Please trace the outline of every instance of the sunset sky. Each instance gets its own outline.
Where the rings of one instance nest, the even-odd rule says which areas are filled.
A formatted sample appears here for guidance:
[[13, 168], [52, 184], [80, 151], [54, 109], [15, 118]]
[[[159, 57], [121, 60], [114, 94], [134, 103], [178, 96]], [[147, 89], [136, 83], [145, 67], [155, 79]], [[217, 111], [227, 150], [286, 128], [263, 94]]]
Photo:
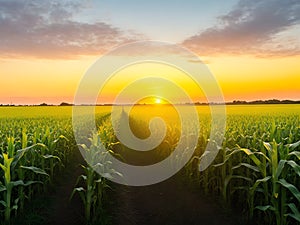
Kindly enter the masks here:
[[[180, 45], [197, 54], [214, 75], [222, 90], [226, 101], [239, 100], [273, 99], [300, 100], [300, 0], [230, 0], [226, 1], [216, 0], [207, 1], [197, 0], [167, 0], [163, 1], [113, 0], [54, 1], [46, 0], [0, 0], [0, 74], [1, 78], [0, 91], [0, 104], [39, 104], [43, 102], [57, 104], [63, 101], [72, 102], [78, 85], [82, 76], [99, 57], [120, 45], [136, 41], [155, 40], [168, 42]], [[113, 100], [118, 91], [114, 86], [121, 86], [130, 74], [130, 69], [119, 74], [124, 79], [115, 79], [114, 84], [104, 93], [103, 102], [107, 103]], [[189, 86], [192, 91], [193, 99], [198, 100], [195, 87], [188, 85], [188, 81], [182, 80], [181, 86]], [[140, 66], [135, 69], [135, 73], [147, 67]], [[172, 73], [174, 72], [161, 69], [162, 73]]]

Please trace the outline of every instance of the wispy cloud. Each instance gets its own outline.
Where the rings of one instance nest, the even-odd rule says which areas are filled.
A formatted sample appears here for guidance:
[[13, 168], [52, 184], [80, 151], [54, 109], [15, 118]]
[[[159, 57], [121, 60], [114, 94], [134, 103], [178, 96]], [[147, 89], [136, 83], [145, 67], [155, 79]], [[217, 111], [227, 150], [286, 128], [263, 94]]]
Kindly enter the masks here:
[[[219, 17], [219, 25], [214, 26], [200, 33], [185, 40], [182, 44], [202, 55], [213, 54], [253, 54], [261, 56], [280, 55], [293, 55], [300, 54], [300, 39], [299, 35], [293, 34], [293, 29], [300, 25], [300, 0], [267, 0], [242, 0], [227, 14]], [[293, 37], [285, 38], [285, 33], [292, 34]]]
[[74, 15], [85, 8], [84, 1], [54, 1], [46, 0], [42, 1], [34, 0], [25, 1], [19, 0], [0, 0], [0, 49], [2, 57], [12, 57], [29, 56], [43, 58], [73, 58], [80, 55], [100, 54], [115, 46], [135, 39], [138, 35], [132, 32], [122, 30], [112, 26], [104, 22], [97, 22], [90, 24], [74, 20]]

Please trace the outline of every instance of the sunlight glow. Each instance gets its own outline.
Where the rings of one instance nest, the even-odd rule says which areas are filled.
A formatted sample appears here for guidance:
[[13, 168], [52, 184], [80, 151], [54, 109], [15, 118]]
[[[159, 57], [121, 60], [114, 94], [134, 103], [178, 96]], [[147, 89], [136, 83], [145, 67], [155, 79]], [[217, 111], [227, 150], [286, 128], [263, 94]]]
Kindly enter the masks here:
[[157, 99], [159, 98], [155, 99], [155, 103], [157, 104], [161, 104], [162, 100], [161, 102], [161, 99]]

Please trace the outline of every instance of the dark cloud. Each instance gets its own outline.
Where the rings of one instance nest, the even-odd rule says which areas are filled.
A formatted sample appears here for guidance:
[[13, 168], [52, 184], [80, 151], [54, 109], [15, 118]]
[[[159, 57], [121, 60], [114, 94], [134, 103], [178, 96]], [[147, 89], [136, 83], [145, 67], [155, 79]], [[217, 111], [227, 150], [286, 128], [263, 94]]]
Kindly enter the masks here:
[[21, 56], [29, 56], [45, 58], [72, 58], [81, 55], [100, 54], [114, 46], [120, 44], [125, 43], [136, 38], [136, 34], [121, 30], [103, 22], [99, 22], [91, 24], [79, 22], [74, 20], [74, 15], [84, 8], [84, 1], [77, 2], [75, 1], [55, 1], [45, 0], [41, 1], [35, 0], [26, 1], [10, 0], [0, 0], [0, 49], [2, 57]]
[[273, 55], [280, 54], [289, 55], [300, 54], [300, 40], [299, 36], [295, 36], [293, 40], [291, 40], [287, 43], [278, 43], [278, 36], [282, 32], [289, 30], [298, 25], [300, 20], [300, 0], [294, 0], [241, 0], [229, 13], [218, 18], [220, 23], [219, 25], [212, 27], [197, 35], [191, 37], [184, 41], [183, 45], [201, 54], [255, 54], [263, 56], [266, 55]]

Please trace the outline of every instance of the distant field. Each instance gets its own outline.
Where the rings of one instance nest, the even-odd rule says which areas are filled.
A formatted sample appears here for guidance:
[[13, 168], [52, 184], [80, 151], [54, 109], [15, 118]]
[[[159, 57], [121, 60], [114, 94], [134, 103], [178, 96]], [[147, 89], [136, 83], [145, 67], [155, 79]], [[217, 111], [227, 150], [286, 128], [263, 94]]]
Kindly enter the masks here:
[[[25, 118], [46, 117], [71, 117], [72, 115], [72, 107], [70, 106], [16, 106], [12, 107], [8, 106], [9, 107], [0, 107], [0, 118]], [[109, 112], [111, 108], [110, 106], [97, 106], [96, 109], [96, 113]], [[79, 106], [79, 107], [84, 109], [84, 107]]]
[[[120, 203], [106, 195], [106, 190], [109, 184], [107, 177], [114, 176], [122, 176], [115, 170], [111, 168], [112, 163], [106, 160], [107, 151], [101, 152], [100, 140], [107, 149], [122, 161], [135, 165], [153, 164], [169, 156], [176, 146], [180, 139], [181, 129], [179, 117], [173, 107], [168, 105], [158, 104], [157, 105], [135, 106], [130, 113], [127, 106], [117, 108], [121, 115], [116, 119], [119, 127], [125, 117], [129, 116], [130, 128], [135, 136], [142, 139], [149, 136], [149, 120], [155, 116], [162, 117], [166, 123], [166, 135], [161, 143], [153, 151], [143, 152], [133, 151], [120, 143], [112, 126], [110, 112], [112, 106], [99, 106], [95, 107], [97, 122], [97, 131], [91, 131], [83, 117], [78, 121], [86, 132], [80, 138], [81, 143], [75, 142], [72, 126], [72, 107], [68, 106], [0, 107], [0, 193], [0, 224], [4, 223], [8, 224], [19, 215], [24, 215], [27, 205], [36, 197], [36, 193], [46, 193], [49, 187], [55, 188], [55, 181], [69, 164], [81, 164], [83, 168], [79, 177], [80, 182], [70, 184], [74, 189], [73, 194], [79, 193], [83, 200], [84, 210], [81, 215], [88, 225], [106, 216], [101, 214], [104, 200], [109, 201], [117, 207]], [[299, 211], [300, 197], [300, 163], [300, 104], [280, 105], [232, 105], [226, 106], [227, 116], [225, 137], [221, 146], [217, 146], [219, 153], [208, 169], [199, 173], [198, 164], [208, 143], [215, 143], [210, 137], [210, 106], [197, 106], [201, 128], [197, 145], [193, 147], [195, 151], [192, 160], [179, 172], [184, 182], [191, 183], [199, 192], [221, 200], [223, 208], [234, 208], [239, 210], [240, 216], [244, 218], [241, 224], [251, 223], [256, 220], [258, 224], [273, 224], [280, 225], [295, 224], [300, 221]], [[78, 143], [85, 155], [93, 160], [100, 156], [103, 163], [88, 165], [84, 162], [74, 160], [78, 154]], [[187, 121], [187, 134], [184, 138], [189, 142], [195, 135], [192, 127], [196, 121]], [[93, 170], [98, 166], [111, 169], [106, 178], [102, 177]], [[174, 165], [182, 160], [185, 149], [170, 162]], [[86, 106], [78, 106], [84, 115]], [[156, 123], [155, 132], [161, 129]], [[66, 193], [67, 199], [73, 193]], [[188, 109], [189, 106], [178, 106]]]
[[[16, 106], [12, 107], [8, 106], [9, 107], [0, 107], [0, 118], [19, 118], [46, 117], [59, 116], [57, 117], [65, 116], [69, 117], [72, 116], [72, 107], [68, 106]], [[269, 105], [230, 105], [226, 106], [227, 114], [230, 115], [240, 114], [243, 115], [257, 115], [262, 114], [266, 115], [283, 114], [291, 114], [300, 115], [300, 104], [290, 104], [292, 105], [284, 104], [276, 104], [272, 105], [268, 104]], [[96, 113], [110, 112], [112, 106], [96, 106]], [[209, 106], [196, 106], [199, 112], [205, 114], [210, 113]], [[152, 106], [137, 106], [140, 108], [150, 107]], [[211, 106], [214, 107], [219, 107], [217, 106]], [[84, 106], [81, 107], [84, 108]]]

